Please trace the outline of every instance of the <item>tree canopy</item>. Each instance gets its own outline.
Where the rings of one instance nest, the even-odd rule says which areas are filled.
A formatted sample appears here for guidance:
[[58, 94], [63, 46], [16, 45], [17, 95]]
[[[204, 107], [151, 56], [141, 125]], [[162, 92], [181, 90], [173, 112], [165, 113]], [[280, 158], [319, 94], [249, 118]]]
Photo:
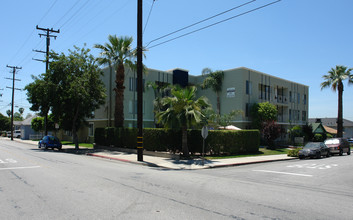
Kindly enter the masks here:
[[104, 104], [105, 98], [105, 87], [101, 80], [102, 72], [95, 63], [95, 59], [90, 53], [89, 49], [81, 48], [74, 46], [74, 50], [69, 50], [68, 54], [51, 52], [50, 57], [51, 61], [48, 72], [43, 74], [38, 78], [34, 77], [34, 82], [26, 86], [28, 99], [32, 105], [31, 110], [38, 110], [42, 113], [52, 110], [53, 120], [59, 124], [61, 129], [72, 131], [75, 147], [78, 148], [78, 143], [77, 130], [86, 122], [85, 118], [93, 117], [93, 113], [99, 106]]
[[[101, 50], [99, 57], [97, 59], [100, 64], [109, 64], [110, 69], [114, 68], [116, 74], [115, 78], [115, 82], [116, 86], [114, 89], [115, 93], [115, 102], [114, 121], [115, 127], [124, 127], [124, 93], [125, 85], [124, 87], [125, 75], [125, 65], [132, 67], [133, 65], [132, 59], [136, 58], [136, 54], [132, 47], [133, 38], [125, 36], [126, 37], [118, 37], [115, 35], [108, 35], [108, 43], [103, 44], [95, 44], [94, 47]], [[109, 118], [110, 121], [110, 115]]]
[[278, 111], [275, 105], [272, 104], [268, 102], [261, 102], [263, 103], [259, 103], [253, 104], [253, 105], [251, 109], [251, 115], [253, 123], [253, 126], [256, 128], [261, 129], [263, 123], [269, 121], [277, 121], [277, 117]]
[[190, 128], [192, 126], [196, 126], [205, 120], [204, 110], [210, 107], [207, 98], [203, 97], [196, 99], [196, 87], [191, 86], [183, 89], [179, 87], [173, 87], [171, 91], [171, 97], [164, 97], [162, 100], [162, 106], [167, 110], [160, 110], [157, 114], [158, 123], [161, 123], [167, 128], [181, 129], [182, 133], [182, 150], [184, 156], [189, 156], [189, 151], [187, 143], [187, 128]]
[[10, 119], [11, 118], [7, 117], [0, 113], [0, 131], [7, 131], [11, 129], [11, 125], [9, 124], [11, 124]]
[[338, 106], [337, 127], [337, 136], [342, 138], [343, 134], [343, 94], [344, 88], [343, 81], [347, 79], [349, 83], [353, 83], [353, 77], [350, 73], [352, 69], [348, 69], [346, 66], [342, 66], [338, 65], [334, 68], [331, 68], [331, 70], [327, 72], [329, 73], [323, 76], [324, 81], [321, 84], [321, 89], [327, 88], [330, 87], [334, 91], [338, 91]]
[[206, 68], [202, 70], [202, 75], [207, 75], [207, 77], [205, 78], [201, 87], [204, 89], [211, 88], [213, 92], [215, 92], [217, 96], [217, 112], [220, 116], [220, 93], [222, 91], [222, 87], [224, 76], [224, 72], [222, 71], [212, 71], [212, 70], [208, 68]]

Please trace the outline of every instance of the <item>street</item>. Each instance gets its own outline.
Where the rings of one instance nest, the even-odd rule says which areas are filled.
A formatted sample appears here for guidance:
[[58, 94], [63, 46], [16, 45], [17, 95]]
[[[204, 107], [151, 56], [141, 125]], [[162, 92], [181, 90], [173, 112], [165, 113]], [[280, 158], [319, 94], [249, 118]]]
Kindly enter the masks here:
[[213, 169], [195, 170], [173, 170], [144, 166], [82, 155], [71, 154], [50, 150], [46, 151], [38, 149], [32, 145], [0, 139], [0, 219], [7, 219], [353, 219], [353, 156], [335, 156], [327, 158], [283, 161]]

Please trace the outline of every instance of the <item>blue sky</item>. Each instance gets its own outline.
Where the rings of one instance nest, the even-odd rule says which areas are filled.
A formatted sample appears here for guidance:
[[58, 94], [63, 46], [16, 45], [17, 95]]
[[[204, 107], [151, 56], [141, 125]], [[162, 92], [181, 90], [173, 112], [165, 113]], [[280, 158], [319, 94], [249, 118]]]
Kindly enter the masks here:
[[[283, 0], [270, 6], [219, 24], [192, 34], [152, 48], [146, 52], [144, 63], [148, 68], [166, 70], [178, 67], [189, 70], [191, 75], [200, 75], [203, 68], [208, 67], [214, 70], [224, 70], [243, 66], [309, 86], [309, 117], [337, 117], [337, 94], [330, 89], [320, 90], [321, 77], [338, 64], [353, 68], [352, 43], [353, 0]], [[32, 58], [43, 59], [43, 55], [32, 51], [32, 49], [45, 50], [45, 38], [40, 38], [38, 34], [43, 32], [36, 30], [36, 24], [40, 27], [59, 29], [56, 40], [52, 39], [50, 49], [65, 53], [75, 45], [82, 47], [85, 42], [89, 49], [96, 43], [104, 44], [109, 34], [133, 36], [136, 46], [136, 10], [137, 0], [14, 0], [10, 1], [1, 1], [0, 14], [0, 25], [2, 32], [0, 36], [1, 47], [0, 54], [0, 76], [1, 80], [0, 91], [3, 95], [0, 99], [0, 112], [6, 115], [6, 110], [10, 109], [11, 91], [5, 87], [12, 87], [12, 81], [5, 79], [13, 77], [6, 65], [23, 67], [15, 77], [22, 80], [16, 82], [16, 88], [23, 88], [32, 81], [31, 75], [38, 75], [45, 71], [45, 64], [32, 60]], [[220, 1], [196, 0], [144, 0], [144, 24], [153, 4], [150, 17], [144, 33], [144, 45], [157, 38], [191, 24], [247, 2], [242, 0], [224, 0]], [[219, 21], [253, 9], [272, 2], [268, 0], [257, 0], [252, 3], [160, 41], [152, 42], [150, 46]], [[349, 86], [345, 82], [344, 101], [344, 118], [353, 120], [353, 85]], [[26, 93], [22, 91], [15, 91], [15, 112], [20, 107], [25, 107], [25, 116], [29, 111], [30, 104], [26, 100]], [[98, 54], [97, 49], [91, 49], [94, 55]]]

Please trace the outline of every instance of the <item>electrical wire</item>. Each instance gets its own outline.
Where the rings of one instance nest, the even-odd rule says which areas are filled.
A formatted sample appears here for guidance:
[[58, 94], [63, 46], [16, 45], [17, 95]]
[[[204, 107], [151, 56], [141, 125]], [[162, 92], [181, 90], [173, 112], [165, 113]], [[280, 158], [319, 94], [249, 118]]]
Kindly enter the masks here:
[[[18, 50], [10, 60], [8, 63], [12, 62], [15, 57], [17, 57], [18, 54], [24, 47], [28, 42], [29, 40], [32, 36], [36, 29], [33, 29], [31, 33], [29, 34], [27, 38]], [[42, 17], [39, 21], [38, 23], [40, 23], [47, 15], [56, 3], [59, 0], [55, 0], [53, 3]]]
[[65, 23], [61, 25], [59, 29], [60, 29], [65, 25], [76, 15], [85, 7], [90, 0], [88, 0], [82, 5], [81, 6], [77, 11], [76, 9], [75, 13], [73, 13], [71, 17], [65, 22], [63, 22]]
[[162, 42], [151, 46], [149, 47], [146, 48], [149, 49], [150, 49], [158, 46], [169, 42], [180, 38], [194, 33], [208, 28], [232, 19], [245, 15], [263, 8], [267, 7], [276, 3], [280, 2], [282, 0], [278, 0], [267, 4], [245, 12], [239, 14], [228, 18], [214, 23], [201, 28], [195, 30], [184, 34], [173, 38]]
[[68, 14], [69, 14], [69, 13], [80, 1], [79, 0], [75, 2], [67, 12], [66, 10], [66, 13], [52, 26], [57, 26], [58, 23]]
[[155, 0], [153, 0], [149, 13], [147, 19], [146, 23], [144, 27], [143, 32], [144, 33], [148, 24], [151, 13], [152, 12]]
[[239, 5], [227, 10], [212, 16], [197, 22], [190, 25], [184, 27], [172, 32], [157, 38], [149, 42], [146, 46], [147, 48], [151, 43], [169, 36], [173, 34], [177, 33], [184, 30], [199, 24], [214, 18], [227, 13], [236, 9], [240, 8], [256, 1], [257, 0], [252, 0], [240, 5]]

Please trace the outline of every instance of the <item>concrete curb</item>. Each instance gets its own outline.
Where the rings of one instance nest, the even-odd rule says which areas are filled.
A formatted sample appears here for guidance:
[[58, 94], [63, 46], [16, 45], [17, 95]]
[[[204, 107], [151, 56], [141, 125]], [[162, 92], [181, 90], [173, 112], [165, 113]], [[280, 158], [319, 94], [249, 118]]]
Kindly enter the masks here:
[[233, 163], [214, 165], [206, 165], [202, 167], [194, 168], [186, 168], [182, 167], [178, 168], [174, 168], [166, 166], [162, 166], [157, 164], [143, 161], [144, 162], [135, 161], [108, 156], [95, 154], [93, 153], [88, 153], [85, 155], [92, 156], [107, 159], [130, 163], [135, 164], [143, 165], [153, 167], [159, 167], [167, 169], [176, 170], [189, 170], [206, 169], [210, 169], [226, 167], [239, 166], [254, 164], [262, 163], [266, 163], [290, 160], [299, 159], [294, 157], [281, 159], [265, 160], [255, 161], [243, 162]]
[[262, 163], [267, 163], [281, 161], [292, 160], [297, 159], [299, 159], [294, 157], [292, 158], [279, 159], [269, 160], [253, 161], [247, 162], [233, 163], [227, 164], [223, 164], [211, 166], [208, 168], [219, 168], [223, 167], [240, 166], [253, 164]]

